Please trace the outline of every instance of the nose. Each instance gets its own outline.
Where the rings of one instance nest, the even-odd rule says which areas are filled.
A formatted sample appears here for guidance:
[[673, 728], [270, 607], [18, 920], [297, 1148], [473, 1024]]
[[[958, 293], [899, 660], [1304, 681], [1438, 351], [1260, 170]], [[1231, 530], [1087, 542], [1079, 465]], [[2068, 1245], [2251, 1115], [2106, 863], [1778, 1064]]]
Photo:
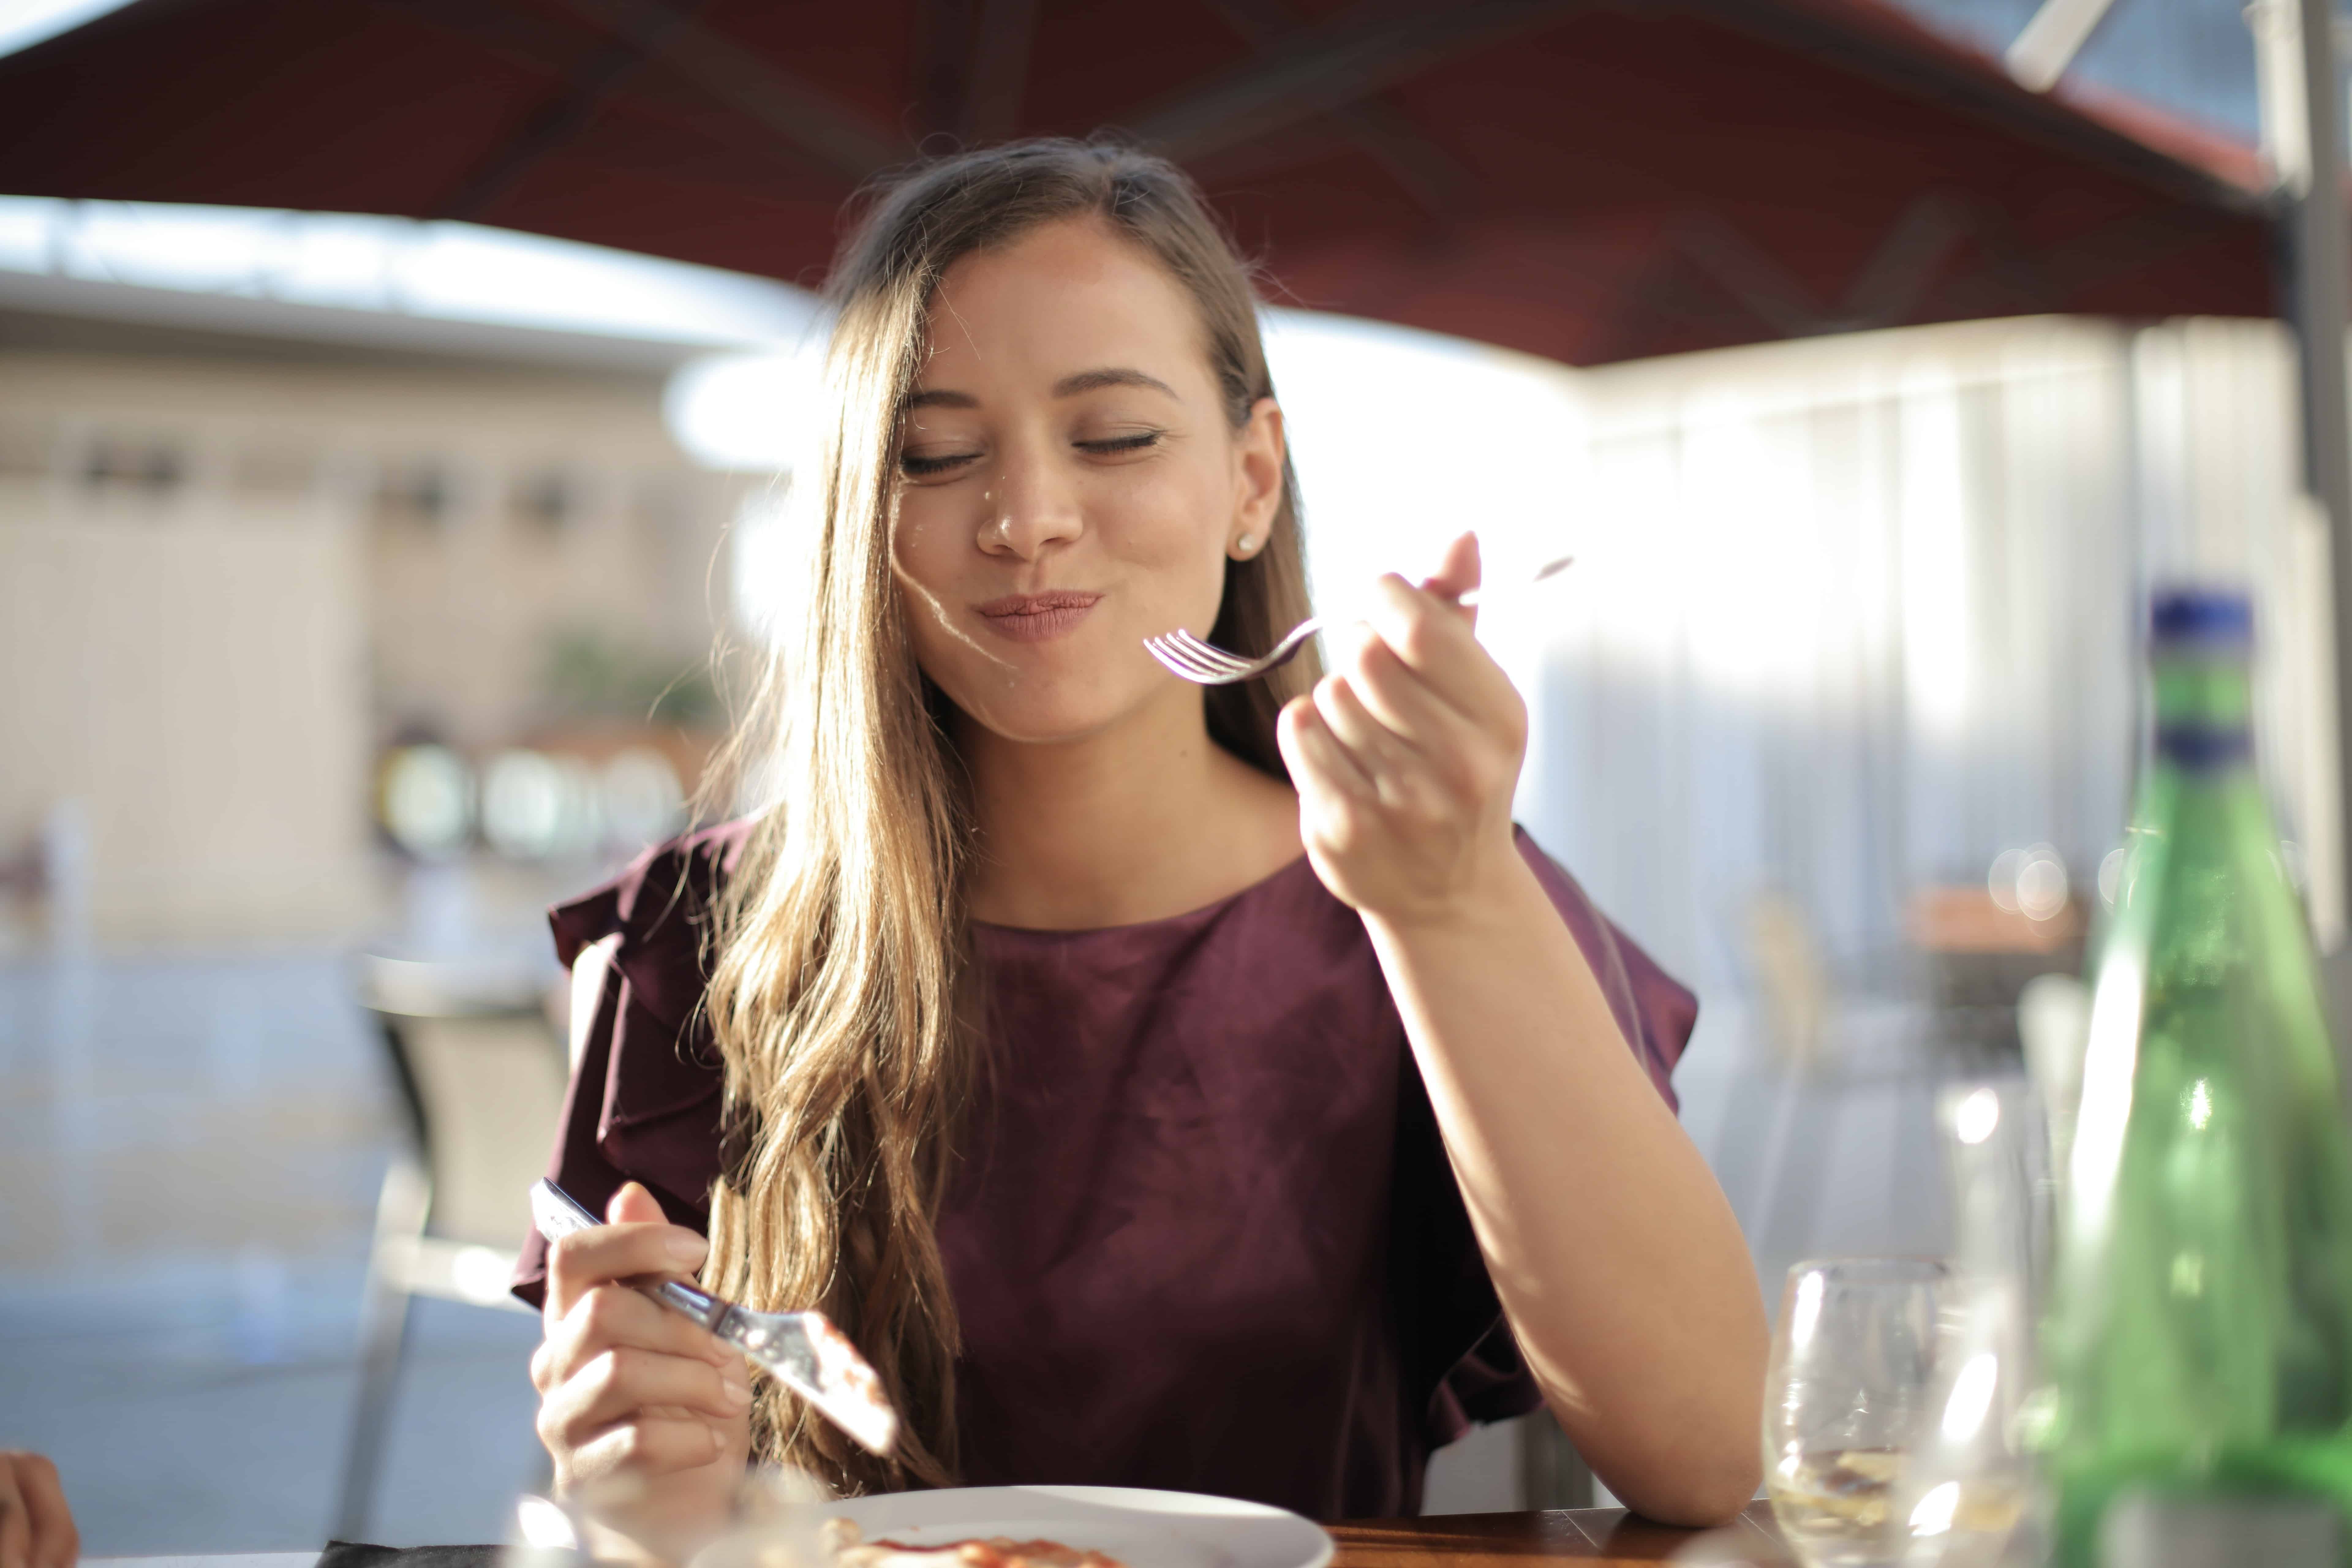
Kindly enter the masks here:
[[983, 552], [1033, 562], [1055, 543], [1076, 539], [1085, 529], [1077, 494], [1063, 468], [1049, 454], [1030, 449], [1025, 443], [1004, 453], [982, 498], [984, 510], [977, 541]]

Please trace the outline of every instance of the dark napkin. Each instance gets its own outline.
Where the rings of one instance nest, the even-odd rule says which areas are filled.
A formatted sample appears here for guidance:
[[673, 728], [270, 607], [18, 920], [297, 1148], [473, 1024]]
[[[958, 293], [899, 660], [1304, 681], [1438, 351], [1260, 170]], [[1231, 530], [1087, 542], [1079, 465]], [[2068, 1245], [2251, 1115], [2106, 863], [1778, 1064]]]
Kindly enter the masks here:
[[320, 1558], [316, 1568], [495, 1568], [503, 1548], [491, 1545], [455, 1545], [395, 1548], [353, 1542], [330, 1542]]

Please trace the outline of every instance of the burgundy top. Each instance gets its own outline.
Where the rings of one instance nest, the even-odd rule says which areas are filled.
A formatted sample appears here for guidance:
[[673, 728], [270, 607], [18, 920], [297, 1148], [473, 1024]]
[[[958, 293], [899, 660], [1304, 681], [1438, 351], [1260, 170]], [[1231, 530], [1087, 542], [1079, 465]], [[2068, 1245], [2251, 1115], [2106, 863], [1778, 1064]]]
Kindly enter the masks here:
[[[1402, 1025], [1360, 917], [1327, 891], [1304, 857], [1227, 899], [1172, 918], [1099, 931], [1040, 931], [975, 923], [974, 942], [1003, 1065], [973, 1121], [938, 1228], [965, 1342], [957, 1384], [964, 1479], [970, 1484], [1086, 1483], [1166, 1488], [1259, 1500], [1322, 1519], [1416, 1513], [1427, 1456], [1469, 1426], [1532, 1411], [1540, 1402], [1488, 1279]], [[646, 1184], [673, 1220], [707, 1229], [709, 1190], [718, 1175], [721, 1070], [697, 1004], [706, 984], [699, 926], [748, 830], [736, 822], [651, 850], [614, 881], [551, 915], [561, 958], [621, 933], [551, 1157], [551, 1176], [599, 1212], [625, 1178]], [[1696, 1022], [1696, 1000], [1600, 914], [1576, 884], [1522, 833], [1517, 843], [1591, 963], [1622, 1032], [1671, 1105], [1669, 1074]], [[544, 1242], [530, 1237], [515, 1292], [536, 1304], [544, 1280]]]

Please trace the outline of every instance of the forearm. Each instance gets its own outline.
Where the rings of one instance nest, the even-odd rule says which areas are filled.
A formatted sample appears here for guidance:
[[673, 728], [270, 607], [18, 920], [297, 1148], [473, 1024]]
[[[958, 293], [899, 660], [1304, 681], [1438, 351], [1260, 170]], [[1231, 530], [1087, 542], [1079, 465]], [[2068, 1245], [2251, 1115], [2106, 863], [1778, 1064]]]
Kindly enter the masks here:
[[1403, 924], [1367, 913], [1366, 922], [1407, 1028], [1484, 1254], [1519, 1342], [1564, 1428], [1611, 1488], [1642, 1511], [1680, 1521], [1718, 1519], [1742, 1505], [1756, 1487], [1767, 1330], [1745, 1245], [1717, 1184], [1628, 1047], [1580, 951], [1532, 873], [1515, 854], [1488, 890], [1446, 919]]

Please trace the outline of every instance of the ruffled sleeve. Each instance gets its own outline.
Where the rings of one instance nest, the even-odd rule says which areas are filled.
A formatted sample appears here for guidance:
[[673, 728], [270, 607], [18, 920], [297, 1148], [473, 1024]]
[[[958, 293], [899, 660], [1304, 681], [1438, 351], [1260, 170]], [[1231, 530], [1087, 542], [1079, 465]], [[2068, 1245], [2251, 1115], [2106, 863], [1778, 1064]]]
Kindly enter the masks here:
[[[710, 1186], [721, 1171], [719, 1112], [724, 1073], [701, 1006], [708, 982], [709, 921], [719, 891], [740, 856], [751, 825], [738, 821], [694, 833], [650, 850], [604, 886], [550, 911], [558, 957], [569, 968], [587, 947], [610, 940], [612, 952], [570, 1087], [548, 1169], [551, 1180], [599, 1214], [623, 1184], [635, 1179], [653, 1192], [670, 1221], [707, 1231]], [[536, 1308], [544, 1295], [545, 1242], [534, 1230], [526, 1239], [510, 1289]]]
[[[1528, 1414], [1542, 1405], [1541, 1393], [1506, 1321], [1463, 1202], [1418, 1071], [1409, 1071], [1400, 1129], [1394, 1255], [1400, 1277], [1393, 1281], [1412, 1386], [1431, 1390], [1423, 1409], [1430, 1448], [1459, 1437], [1469, 1426]], [[1696, 1026], [1697, 1000], [1602, 915], [1577, 882], [1521, 829], [1517, 846], [1577, 941], [1604, 993], [1622, 1035], [1670, 1108], [1677, 1105], [1669, 1078]]]

